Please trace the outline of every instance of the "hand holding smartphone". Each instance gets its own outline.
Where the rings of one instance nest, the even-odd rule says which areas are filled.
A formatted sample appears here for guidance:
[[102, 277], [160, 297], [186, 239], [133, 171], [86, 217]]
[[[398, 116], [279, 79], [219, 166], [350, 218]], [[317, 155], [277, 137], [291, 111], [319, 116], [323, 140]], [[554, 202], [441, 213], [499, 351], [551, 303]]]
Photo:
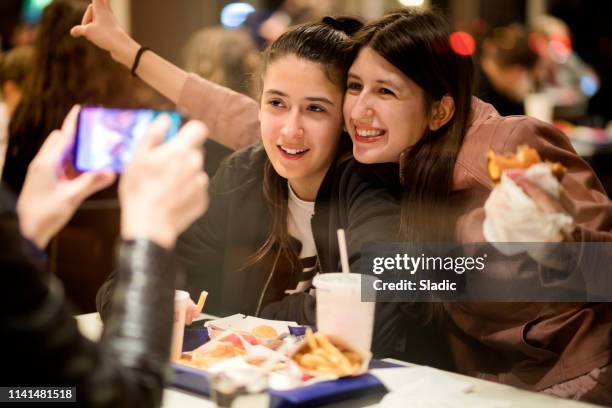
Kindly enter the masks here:
[[82, 172], [110, 169], [117, 173], [121, 173], [133, 157], [134, 152], [151, 124], [159, 115], [166, 114], [170, 117], [171, 125], [164, 139], [164, 143], [176, 135], [181, 125], [181, 118], [178, 112], [172, 111], [158, 111], [147, 109], [122, 109], [84, 106], [79, 114], [73, 153], [73, 164], [75, 169]]

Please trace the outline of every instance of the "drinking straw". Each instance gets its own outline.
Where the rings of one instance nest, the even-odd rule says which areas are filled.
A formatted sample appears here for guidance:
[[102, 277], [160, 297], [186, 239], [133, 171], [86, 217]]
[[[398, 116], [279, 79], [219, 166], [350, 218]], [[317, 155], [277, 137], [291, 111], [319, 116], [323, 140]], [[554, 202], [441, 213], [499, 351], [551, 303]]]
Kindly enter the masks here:
[[341, 228], [337, 230], [338, 241], [340, 253], [342, 272], [345, 273], [350, 273], [349, 267], [347, 247], [346, 242], [345, 233], [344, 229]]

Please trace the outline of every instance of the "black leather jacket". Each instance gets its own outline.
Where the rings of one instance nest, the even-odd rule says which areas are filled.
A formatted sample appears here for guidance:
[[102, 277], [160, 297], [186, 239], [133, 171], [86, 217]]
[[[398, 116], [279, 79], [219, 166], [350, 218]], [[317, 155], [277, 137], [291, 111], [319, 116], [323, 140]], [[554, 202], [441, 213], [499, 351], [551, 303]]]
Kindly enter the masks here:
[[172, 325], [174, 288], [176, 275], [172, 254], [149, 241], [123, 242], [119, 250], [117, 291], [111, 303], [111, 309], [101, 341], [96, 345], [80, 334], [64, 297], [62, 287], [57, 278], [45, 272], [43, 255], [21, 236], [12, 200], [0, 189], [0, 263], [3, 276], [3, 290], [0, 299], [0, 334], [2, 341], [2, 386], [65, 386], [76, 387], [77, 406], [106, 407], [154, 407], [160, 405], [169, 352]]

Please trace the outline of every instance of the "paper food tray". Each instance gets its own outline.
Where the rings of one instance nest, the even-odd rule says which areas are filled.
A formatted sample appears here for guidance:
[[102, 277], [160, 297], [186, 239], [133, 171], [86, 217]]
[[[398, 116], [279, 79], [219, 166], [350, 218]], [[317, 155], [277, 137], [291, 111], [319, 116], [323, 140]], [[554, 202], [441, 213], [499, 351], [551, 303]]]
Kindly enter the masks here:
[[[314, 384], [285, 391], [275, 390], [270, 390], [270, 407], [279, 408], [302, 406], [316, 406], [359, 397], [366, 395], [382, 394], [387, 393], [383, 385], [373, 376], [367, 374], [356, 377], [347, 377], [336, 380], [320, 382]], [[175, 387], [183, 389], [202, 395], [208, 396], [210, 392], [208, 380], [208, 373], [204, 370], [177, 363], [172, 363], [173, 372], [171, 383]], [[203, 343], [197, 344], [201, 339], [208, 341], [207, 328], [187, 328], [185, 332], [183, 351], [190, 351]], [[399, 367], [395, 364], [371, 359], [370, 368], [386, 368]]]

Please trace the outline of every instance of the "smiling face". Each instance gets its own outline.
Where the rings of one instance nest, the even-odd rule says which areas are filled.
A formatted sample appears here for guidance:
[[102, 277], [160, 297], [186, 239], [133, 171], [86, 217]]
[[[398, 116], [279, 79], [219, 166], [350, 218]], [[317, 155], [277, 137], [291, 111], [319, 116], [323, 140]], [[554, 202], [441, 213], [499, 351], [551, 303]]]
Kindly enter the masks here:
[[274, 168], [279, 175], [289, 180], [291, 187], [300, 198], [313, 201], [320, 185], [334, 157], [342, 129], [342, 90], [329, 79], [322, 65], [290, 55], [278, 58], [268, 65], [263, 80], [263, 91], [261, 100], [260, 117], [263, 145]]
[[423, 90], [399, 70], [368, 46], [361, 49], [348, 74], [347, 92], [345, 96], [344, 109], [345, 124], [353, 142], [353, 152], [357, 162], [368, 163], [399, 162], [400, 154], [409, 147], [414, 145], [423, 135], [427, 127]]

